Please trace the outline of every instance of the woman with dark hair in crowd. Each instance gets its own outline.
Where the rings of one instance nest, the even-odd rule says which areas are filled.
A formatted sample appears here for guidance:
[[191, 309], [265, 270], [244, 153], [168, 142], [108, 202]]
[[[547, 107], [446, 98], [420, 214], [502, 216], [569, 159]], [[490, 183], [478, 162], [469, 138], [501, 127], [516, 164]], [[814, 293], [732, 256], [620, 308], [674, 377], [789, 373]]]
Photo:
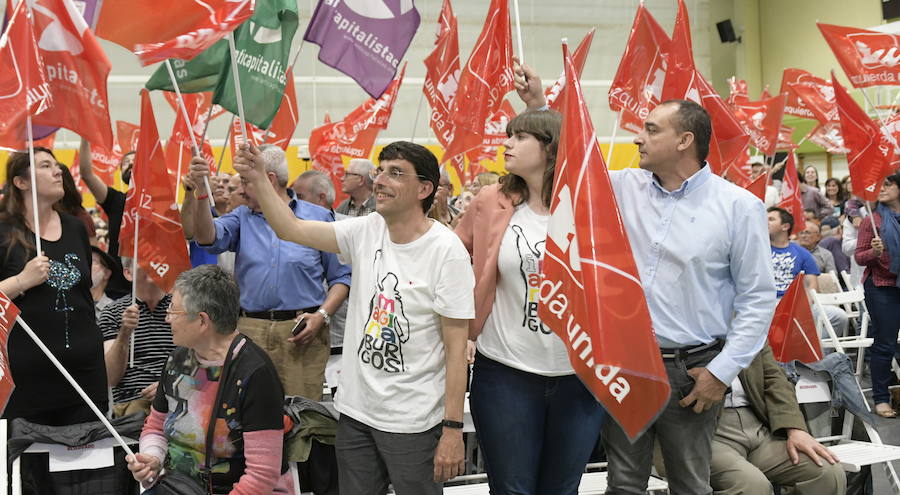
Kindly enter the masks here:
[[843, 214], [848, 196], [841, 183], [837, 178], [832, 177], [826, 180], [824, 193], [826, 198], [830, 203], [834, 209], [833, 215], [838, 217]]
[[583, 470], [599, 437], [605, 411], [574, 373], [564, 344], [537, 316], [537, 299], [541, 262], [547, 230], [561, 120], [560, 114], [554, 111], [533, 110], [522, 113], [508, 123], [504, 157], [507, 171], [498, 184], [484, 187], [473, 200], [455, 231], [474, 258], [476, 318], [470, 322], [469, 338], [477, 342], [470, 399], [472, 412], [485, 461], [491, 492], [497, 494], [547, 494], [570, 495], [577, 492]]
[[876, 237], [872, 219], [863, 219], [859, 227], [855, 259], [864, 269], [863, 282], [866, 304], [872, 323], [874, 342], [870, 350], [870, 367], [872, 379], [872, 391], [876, 414], [889, 418], [897, 417], [897, 413], [891, 406], [888, 388], [891, 380], [891, 364], [895, 354], [900, 318], [900, 226], [900, 174], [894, 174], [885, 179], [872, 215], [878, 233]]
[[55, 210], [77, 217], [86, 227], [91, 245], [96, 245], [96, 228], [92, 217], [85, 209], [82, 205], [83, 198], [68, 167], [61, 163], [57, 163], [62, 175], [64, 194], [63, 198], [53, 206]]

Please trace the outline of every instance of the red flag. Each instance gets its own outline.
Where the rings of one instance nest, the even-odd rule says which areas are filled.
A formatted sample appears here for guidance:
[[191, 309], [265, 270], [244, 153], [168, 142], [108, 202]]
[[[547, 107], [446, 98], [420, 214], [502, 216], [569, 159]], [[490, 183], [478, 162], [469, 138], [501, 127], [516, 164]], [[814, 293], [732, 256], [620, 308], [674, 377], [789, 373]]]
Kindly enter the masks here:
[[513, 89], [511, 33], [507, 0], [491, 0], [484, 26], [460, 78], [458, 87], [451, 111], [451, 116], [454, 128], [453, 139], [447, 147], [441, 161], [445, 162], [481, 144], [486, 122], [490, 116], [499, 110], [504, 96]]
[[581, 380], [617, 421], [631, 439], [644, 431], [662, 411], [670, 398], [670, 387], [653, 329], [645, 297], [609, 178], [571, 57], [563, 44], [567, 87], [554, 188], [542, 274], [536, 297], [540, 299], [538, 310], [541, 321], [555, 332], [567, 346], [571, 364]]
[[748, 87], [746, 81], [737, 79], [733, 76], [728, 79], [730, 91], [729, 96], [726, 102], [732, 108], [738, 103], [749, 102], [748, 91]]
[[[551, 86], [546, 88], [545, 93], [546, 104], [553, 110], [560, 111], [564, 97], [562, 96], [565, 90], [565, 71], [563, 71], [557, 81]], [[596, 28], [592, 28], [584, 37], [574, 52], [573, 57], [578, 76], [580, 79], [590, 49]]]
[[810, 83], [797, 83], [788, 85], [789, 92], [795, 96], [797, 100], [801, 101], [813, 116], [817, 120], [821, 123], [834, 122], [838, 121], [837, 110], [834, 100], [834, 90], [829, 81], [826, 86]]
[[[108, 150], [98, 145], [91, 145], [91, 159], [93, 174], [105, 184], [109, 186], [113, 186], [115, 173], [122, 158], [122, 154], [115, 150]], [[72, 172], [73, 178], [77, 169], [80, 176], [79, 159], [79, 151], [76, 150], [73, 162]]]
[[667, 61], [667, 69], [661, 98], [663, 101], [671, 99], [685, 99], [695, 101], [706, 109], [710, 116], [713, 131], [709, 155], [707, 159], [714, 173], [722, 175], [729, 169], [743, 167], [745, 160], [745, 151], [750, 138], [729, 108], [708, 82], [695, 68], [693, 57], [688, 13], [683, 0], [679, 0], [679, 7]]
[[111, 65], [104, 52], [72, 0], [36, 0], [33, 9], [36, 35], [38, 39], [39, 52], [45, 64], [50, 91], [53, 96], [53, 107], [34, 118], [34, 123], [54, 127], [62, 127], [72, 130], [91, 142], [109, 148], [113, 148], [113, 137], [108, 109], [107, 80]]
[[853, 194], [865, 201], [876, 201], [885, 177], [891, 174], [895, 166], [895, 144], [892, 136], [886, 136], [882, 128], [873, 122], [832, 75], [832, 82], [835, 94], [835, 100], [839, 115], [844, 144], [848, 150], [847, 156]]
[[793, 232], [800, 232], [806, 229], [804, 209], [802, 203], [800, 188], [799, 176], [797, 171], [795, 157], [794, 153], [788, 153], [787, 161], [785, 165], [783, 179], [781, 195], [781, 201], [778, 206], [788, 211], [792, 216], [794, 220], [794, 227]]
[[780, 362], [785, 362], [796, 360], [806, 363], [811, 363], [821, 360], [823, 356], [810, 304], [804, 286], [804, 275], [801, 271], [795, 278], [777, 305], [768, 335], [768, 341], [776, 360]]
[[[434, 49], [424, 60], [426, 71], [424, 80], [423, 91], [431, 110], [430, 125], [439, 143], [446, 149], [453, 140], [453, 124], [450, 112], [459, 82], [460, 72], [457, 21], [450, 0], [444, 0], [438, 23], [438, 29]], [[458, 177], [463, 178], [464, 160], [463, 155], [458, 155], [451, 160], [451, 165], [455, 168]]]
[[507, 140], [506, 129], [510, 120], [516, 116], [514, 109], [507, 99], [504, 99], [500, 109], [489, 118], [485, 125], [484, 137], [481, 145], [466, 152], [466, 156], [470, 163], [477, 163], [483, 160], [487, 160], [496, 161], [498, 148]]
[[737, 103], [734, 107], [734, 113], [744, 129], [751, 137], [751, 143], [765, 155], [773, 155], [776, 149], [784, 110], [785, 98], [783, 94], [767, 99], [754, 102], [747, 101]]
[[205, 50], [252, 16], [255, 0], [105, 0], [102, 5], [96, 29], [98, 36], [120, 45], [134, 52], [144, 66], [172, 58], [188, 60]]
[[0, 39], [0, 65], [3, 69], [0, 74], [0, 147], [19, 150], [24, 148], [19, 145], [28, 138], [25, 126], [28, 115], [34, 116], [49, 109], [52, 99], [44, 65], [40, 55], [35, 34], [35, 26], [25, 2], [20, 2], [11, 12], [7, 5], [8, 26]]
[[841, 127], [839, 119], [837, 122], [829, 122], [825, 124], [819, 124], [809, 132], [805, 138], [810, 141], [823, 148], [830, 153], [835, 154], [846, 154], [848, 151], [844, 144], [843, 137], [841, 133]]
[[900, 85], [900, 36], [893, 34], [879, 32], [856, 28], [816, 23], [853, 86], [859, 88], [880, 85]]
[[266, 131], [260, 129], [251, 123], [245, 121], [245, 130], [242, 138], [241, 133], [240, 118], [233, 118], [231, 125], [231, 130], [229, 140], [231, 153], [231, 157], [235, 157], [237, 153], [238, 145], [248, 139], [255, 147], [262, 143], [266, 135]]
[[284, 94], [278, 111], [271, 123], [269, 129], [265, 142], [281, 147], [283, 150], [287, 150], [298, 123], [299, 118], [296, 93], [292, 69], [288, 67], [286, 78], [287, 82], [285, 88]]
[[780, 125], [779, 130], [778, 137], [776, 147], [777, 150], [793, 150], [797, 148], [797, 145], [793, 141], [793, 136], [794, 128], [784, 125]]
[[767, 83], [761, 93], [760, 100], [764, 100], [772, 98], [772, 97], [769, 91], [769, 86]]
[[608, 94], [610, 109], [615, 112], [621, 111], [620, 128], [636, 133], [642, 130], [643, 122], [651, 110], [661, 102], [662, 89], [666, 73], [666, 55], [669, 49], [670, 40], [668, 36], [641, 2], [638, 7], [629, 38]]
[[768, 182], [768, 173], [764, 171], [764, 172], [754, 179], [748, 183], [746, 183], [743, 187], [758, 197], [761, 201], [765, 202], [766, 189]]
[[120, 256], [133, 256], [136, 217], [140, 222], [138, 233], [138, 264], [153, 280], [158, 287], [165, 292], [170, 292], [178, 275], [191, 267], [173, 187], [165, 170], [160, 164], [165, 164], [165, 159], [147, 89], [141, 89], [141, 131], [132, 174], [132, 185], [127, 195], [120, 236]]
[[0, 292], [0, 414], [2, 414], [15, 387], [10, 367], [7, 349], [9, 334], [15, 324], [20, 311], [6, 294]]
[[817, 83], [828, 84], [823, 80], [804, 70], [793, 68], [786, 68], [783, 72], [780, 93], [787, 94], [785, 106], [785, 114], [805, 118], [814, 119], [815, 115], [808, 109], [803, 101], [794, 93], [789, 90], [790, 84], [805, 83]]
[[137, 146], [140, 128], [139, 126], [123, 121], [116, 121], [117, 135], [117, 143], [121, 151], [125, 153], [136, 150]]

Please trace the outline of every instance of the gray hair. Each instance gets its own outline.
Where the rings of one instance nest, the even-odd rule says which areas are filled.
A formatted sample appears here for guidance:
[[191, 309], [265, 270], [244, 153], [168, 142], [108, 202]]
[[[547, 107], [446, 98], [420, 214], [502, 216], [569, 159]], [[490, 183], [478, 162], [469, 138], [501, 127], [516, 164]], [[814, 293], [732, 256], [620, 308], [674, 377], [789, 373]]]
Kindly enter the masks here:
[[259, 147], [265, 167], [267, 173], [275, 173], [278, 185], [283, 188], [286, 188], [288, 183], [288, 167], [286, 155], [280, 147], [270, 144], [264, 144]]
[[240, 292], [238, 286], [233, 277], [218, 266], [206, 264], [181, 273], [176, 280], [174, 289], [180, 293], [185, 310], [188, 315], [194, 317], [201, 312], [207, 313], [216, 331], [223, 335], [229, 335], [236, 329], [239, 315], [240, 301]]
[[128, 269], [126, 270], [132, 271], [133, 265], [133, 261], [134, 261], [132, 257], [124, 256], [123, 256], [119, 258], [123, 269]]
[[348, 172], [362, 176], [367, 185], [371, 188], [374, 182], [370, 175], [370, 171], [374, 169], [375, 167], [374, 163], [367, 159], [357, 158], [350, 160], [347, 170]]
[[335, 201], [336, 194], [333, 182], [331, 181], [330, 177], [323, 172], [316, 170], [309, 170], [302, 173], [297, 179], [307, 181], [307, 182], [312, 193], [317, 196], [324, 193], [326, 201], [331, 206]]

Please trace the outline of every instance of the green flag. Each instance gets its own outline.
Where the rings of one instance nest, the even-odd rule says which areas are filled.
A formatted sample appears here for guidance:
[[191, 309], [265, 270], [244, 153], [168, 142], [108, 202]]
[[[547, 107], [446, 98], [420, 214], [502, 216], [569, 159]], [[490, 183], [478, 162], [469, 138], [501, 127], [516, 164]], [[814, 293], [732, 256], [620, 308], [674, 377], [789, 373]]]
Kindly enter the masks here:
[[[222, 39], [191, 60], [187, 61], [176, 59], [170, 59], [180, 91], [184, 93], [190, 93], [214, 91], [226, 60], [229, 56], [227, 40]], [[145, 87], [149, 90], [155, 90], [174, 91], [168, 72], [164, 64], [161, 64], [146, 83]]]
[[[257, 2], [254, 15], [235, 31], [236, 58], [246, 120], [263, 129], [267, 129], [278, 110], [286, 85], [286, 77], [292, 40], [298, 26], [298, 16], [295, 0], [265, 0]], [[234, 114], [238, 114], [230, 56], [226, 56], [214, 94], [213, 101]]]

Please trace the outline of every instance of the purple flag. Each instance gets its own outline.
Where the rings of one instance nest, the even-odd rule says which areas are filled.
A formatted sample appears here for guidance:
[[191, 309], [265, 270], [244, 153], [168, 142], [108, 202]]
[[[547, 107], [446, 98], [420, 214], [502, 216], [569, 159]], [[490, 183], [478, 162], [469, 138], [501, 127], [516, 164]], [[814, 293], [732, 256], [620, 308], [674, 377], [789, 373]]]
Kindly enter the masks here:
[[420, 18], [412, 0], [320, 0], [303, 39], [321, 46], [318, 57], [321, 62], [342, 72], [353, 79], [373, 98], [380, 98], [396, 74], [399, 64], [419, 26]]

